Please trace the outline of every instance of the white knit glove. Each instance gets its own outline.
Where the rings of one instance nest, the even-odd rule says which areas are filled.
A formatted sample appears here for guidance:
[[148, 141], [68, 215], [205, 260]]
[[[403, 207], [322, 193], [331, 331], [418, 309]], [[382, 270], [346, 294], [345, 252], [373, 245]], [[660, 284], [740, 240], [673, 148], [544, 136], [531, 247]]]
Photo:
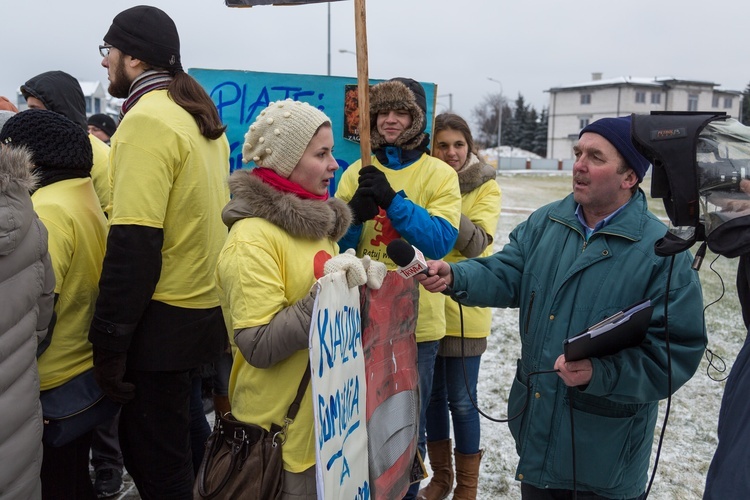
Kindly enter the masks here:
[[368, 288], [379, 290], [381, 287], [387, 272], [386, 264], [378, 261], [372, 261], [369, 256], [366, 256], [361, 259], [363, 266], [366, 270], [367, 280], [366, 284]]
[[350, 249], [345, 252], [329, 259], [324, 265], [324, 274], [327, 275], [339, 271], [345, 271], [348, 286], [351, 288], [366, 284], [368, 280], [368, 276], [362, 261], [356, 257], [354, 249]]

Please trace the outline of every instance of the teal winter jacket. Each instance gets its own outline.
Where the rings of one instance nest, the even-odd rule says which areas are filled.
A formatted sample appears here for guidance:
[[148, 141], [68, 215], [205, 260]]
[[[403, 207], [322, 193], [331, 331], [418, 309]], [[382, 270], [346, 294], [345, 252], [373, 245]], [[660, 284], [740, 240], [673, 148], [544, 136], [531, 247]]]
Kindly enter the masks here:
[[[653, 244], [665, 234], [666, 226], [648, 211], [645, 194], [639, 189], [624, 209], [586, 242], [585, 234], [575, 214], [576, 204], [572, 195], [537, 210], [511, 233], [509, 243], [499, 252], [489, 257], [472, 259], [451, 265], [454, 276], [453, 289], [467, 291], [466, 305], [518, 308], [522, 352], [509, 396], [508, 416], [523, 413], [509, 424], [520, 457], [515, 478], [539, 488], [573, 489], [570, 402], [572, 398], [576, 464], [575, 487], [613, 499], [634, 498], [645, 491], [659, 400], [670, 395], [665, 331], [667, 324], [672, 368], [671, 392], [676, 391], [694, 374], [703, 355], [705, 332], [701, 286], [688, 251], [675, 256], [669, 289], [668, 323], [665, 319], [665, 297], [671, 258], [656, 256]], [[645, 341], [638, 347], [625, 349], [614, 355], [592, 359], [593, 375], [589, 385], [568, 389], [556, 373], [528, 376], [533, 371], [552, 370], [556, 359], [563, 351], [563, 340], [579, 333], [608, 316], [647, 297], [655, 307]]]

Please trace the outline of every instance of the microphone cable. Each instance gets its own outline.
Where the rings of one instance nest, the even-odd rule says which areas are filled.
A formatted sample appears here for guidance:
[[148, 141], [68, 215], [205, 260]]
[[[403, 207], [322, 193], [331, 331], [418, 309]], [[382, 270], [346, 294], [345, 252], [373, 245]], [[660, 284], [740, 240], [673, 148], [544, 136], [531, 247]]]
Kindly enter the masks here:
[[[716, 382], [722, 382], [728, 378], [727, 368], [726, 363], [720, 355], [715, 353], [710, 349], [708, 347], [708, 340], [706, 337], [706, 342], [705, 357], [708, 363], [706, 370], [706, 374], [709, 379]], [[720, 301], [725, 296], [725, 286], [724, 281], [721, 275], [714, 267], [714, 265], [721, 255], [717, 254], [708, 267], [717, 277], [721, 286], [721, 292], [718, 298], [708, 304], [704, 308], [704, 317], [707, 309]], [[712, 368], [718, 374], [727, 374], [719, 378], [711, 374]]]
[[672, 366], [669, 330], [669, 319], [668, 312], [669, 294], [673, 269], [675, 258], [675, 254], [671, 255], [669, 271], [667, 277], [666, 290], [664, 304], [664, 310], [665, 326], [664, 326], [667, 357], [668, 393], [667, 402], [665, 410], [664, 420], [660, 434], [658, 444], [651, 476], [644, 496], [644, 500], [648, 498], [653, 482], [655, 478], [663, 442], [671, 407], [672, 385]]
[[450, 296], [458, 303], [459, 310], [460, 326], [460, 339], [461, 337], [460, 347], [462, 368], [466, 390], [470, 401], [479, 414], [491, 421], [499, 423], [507, 423], [521, 416], [524, 412], [528, 404], [530, 398], [531, 388], [530, 378], [537, 375], [555, 373], [560, 372], [557, 369], [536, 371], [528, 373], [526, 379], [526, 397], [523, 405], [517, 414], [504, 419], [492, 417], [480, 409], [472, 394], [469, 383], [465, 360], [465, 336], [462, 303], [454, 297]]
[[[559, 373], [558, 369], [536, 371], [528, 373], [526, 379], [526, 396], [522, 407], [518, 413], [505, 419], [492, 417], [481, 410], [472, 396], [472, 392], [470, 388], [465, 360], [465, 335], [463, 313], [463, 304], [453, 295], [450, 296], [458, 303], [460, 324], [460, 343], [461, 361], [465, 387], [470, 401], [478, 413], [485, 418], [491, 421], [499, 423], [507, 423], [521, 416], [525, 411], [531, 396], [531, 384], [530, 380], [532, 376]], [[575, 458], [575, 447], [573, 444], [573, 481], [574, 485], [573, 494], [573, 500], [577, 499], [576, 473]], [[572, 398], [570, 407], [571, 415], [571, 434], [573, 437], [573, 421]], [[569, 393], [572, 388], [568, 387]]]

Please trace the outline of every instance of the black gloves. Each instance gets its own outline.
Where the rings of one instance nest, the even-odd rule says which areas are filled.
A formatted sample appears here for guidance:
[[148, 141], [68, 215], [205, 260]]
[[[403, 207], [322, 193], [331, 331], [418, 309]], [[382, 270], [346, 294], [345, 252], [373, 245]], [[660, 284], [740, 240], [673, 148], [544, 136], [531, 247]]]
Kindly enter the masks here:
[[348, 204], [353, 214], [353, 224], [358, 225], [366, 221], [374, 218], [379, 212], [379, 208], [374, 198], [368, 195], [364, 195], [361, 191], [361, 189], [357, 189], [352, 198]]
[[98, 348], [93, 346], [94, 372], [94, 376], [97, 383], [106, 395], [112, 400], [121, 404], [125, 404], [134, 398], [135, 386], [131, 383], [123, 382], [123, 378], [125, 374], [127, 354], [126, 352], [118, 352], [106, 349]]
[[391, 187], [384, 173], [371, 165], [369, 165], [362, 168], [359, 173], [359, 187], [358, 191], [365, 195], [371, 196], [380, 207], [387, 210], [396, 194], [396, 193]]

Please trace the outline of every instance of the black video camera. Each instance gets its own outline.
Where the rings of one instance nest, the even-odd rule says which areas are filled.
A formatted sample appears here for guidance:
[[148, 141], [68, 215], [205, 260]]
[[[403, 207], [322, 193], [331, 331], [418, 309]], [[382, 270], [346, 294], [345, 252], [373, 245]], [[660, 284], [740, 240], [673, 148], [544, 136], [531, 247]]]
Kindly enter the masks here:
[[742, 180], [750, 180], [750, 159], [744, 158], [731, 158], [731, 151], [726, 146], [706, 137], [700, 136], [697, 141], [696, 154], [699, 176], [699, 192], [722, 190], [730, 192], [741, 192], [740, 184]]
[[716, 190], [724, 190], [732, 192], [740, 192], [740, 182], [743, 180], [750, 180], [750, 171], [746, 166], [738, 167], [731, 161], [727, 161], [709, 166], [704, 166], [701, 171], [700, 180], [701, 191]]
[[655, 246], [656, 253], [663, 256], [672, 255], [688, 249], [697, 241], [706, 241], [710, 250], [727, 257], [734, 257], [750, 252], [750, 187], [741, 181], [750, 179], [750, 128], [722, 113], [692, 112], [653, 112], [649, 115], [632, 115], [631, 133], [634, 147], [653, 164], [651, 195], [656, 198], [662, 198], [668, 216], [673, 226]]

